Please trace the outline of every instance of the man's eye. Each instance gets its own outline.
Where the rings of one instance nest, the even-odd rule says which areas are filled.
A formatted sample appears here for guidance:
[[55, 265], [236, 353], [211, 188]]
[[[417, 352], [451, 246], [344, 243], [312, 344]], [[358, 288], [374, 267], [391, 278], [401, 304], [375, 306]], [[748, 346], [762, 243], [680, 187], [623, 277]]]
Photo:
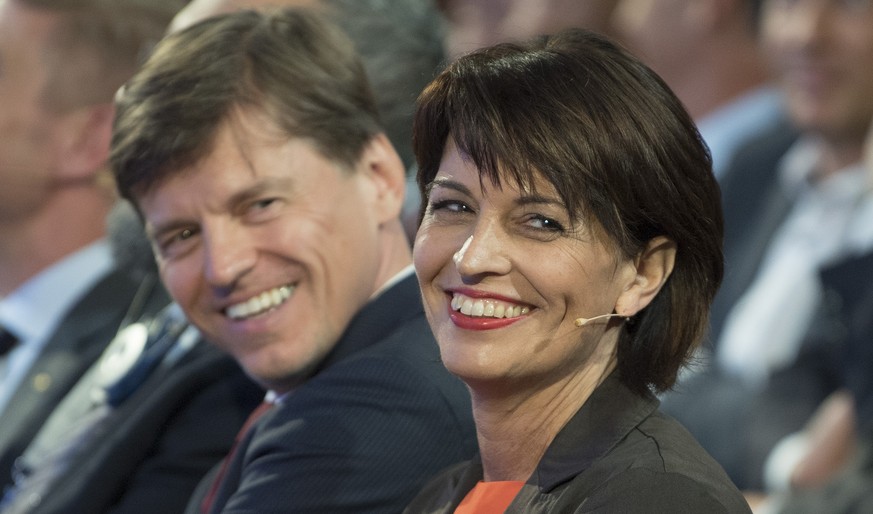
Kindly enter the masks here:
[[248, 204], [245, 208], [244, 215], [248, 221], [255, 222], [259, 222], [268, 221], [275, 218], [280, 212], [282, 203], [279, 198], [273, 197], [258, 199]]
[[274, 207], [278, 204], [277, 198], [271, 198], [265, 198], [256, 200], [247, 205], [247, 209], [249, 213], [257, 214], [270, 211]]
[[193, 238], [197, 235], [197, 231], [192, 228], [185, 228], [165, 235], [156, 240], [156, 246], [159, 253], [164, 257], [170, 257], [183, 254], [190, 246]]

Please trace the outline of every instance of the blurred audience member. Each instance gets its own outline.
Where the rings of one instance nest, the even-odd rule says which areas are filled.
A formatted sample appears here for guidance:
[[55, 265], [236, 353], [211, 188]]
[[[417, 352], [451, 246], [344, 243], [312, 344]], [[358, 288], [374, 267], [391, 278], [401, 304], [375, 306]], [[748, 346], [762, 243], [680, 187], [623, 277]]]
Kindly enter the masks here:
[[182, 0], [120, 0], [111, 2], [92, 0], [0, 0], [0, 225], [0, 327], [4, 333], [0, 347], [0, 482], [8, 481], [13, 458], [20, 454], [54, 407], [105, 348], [124, 320], [134, 320], [165, 299], [154, 278], [133, 275], [113, 260], [105, 234], [105, 219], [116, 200], [111, 177], [106, 169], [113, 115], [113, 96], [120, 85], [134, 72], [142, 57], [163, 32]]
[[[193, 490], [206, 473], [230, 450], [234, 437], [248, 415], [262, 399], [264, 392], [248, 379], [231, 357], [203, 341], [195, 328], [189, 326], [177, 304], [123, 327], [103, 354], [59, 404], [22, 455], [15, 460], [13, 483], [0, 485], [3, 491], [0, 510], [4, 514], [128, 514], [183, 511]], [[128, 202], [121, 201], [109, 215], [109, 239], [119, 265], [136, 275], [156, 277], [155, 261], [140, 220]]]
[[[873, 245], [873, 204], [861, 158], [866, 133], [873, 111], [873, 2], [848, 2], [832, 0], [764, 0], [762, 15], [762, 33], [765, 49], [772, 58], [792, 122], [800, 134], [795, 143], [785, 131], [764, 136], [740, 153], [722, 186], [726, 218], [725, 233], [726, 280], [713, 305], [712, 330], [714, 345], [710, 367], [689, 379], [676, 393], [665, 397], [665, 409], [681, 419], [712, 454], [716, 456], [741, 487], [761, 488], [759, 464], [782, 435], [800, 428], [823, 399], [821, 391], [809, 384], [795, 386], [792, 402], [772, 409], [764, 419], [751, 419], [750, 407], [763, 389], [779, 386], [775, 376], [801, 356], [801, 343], [827, 327], [811, 322], [826, 304], [819, 272], [843, 259], [869, 251]], [[771, 168], [760, 166], [767, 161], [779, 162]], [[785, 146], [791, 146], [780, 158], [775, 156]]]
[[[821, 274], [823, 292], [823, 307], [814, 324], [821, 329], [812, 331], [816, 335], [806, 341], [795, 363], [774, 376], [773, 383], [756, 402], [755, 419], [768, 420], [773, 410], [793, 404], [798, 386], [808, 390], [817, 386], [820, 395], [830, 394], [803, 429], [784, 438], [770, 454], [765, 467], [766, 501], [755, 510], [761, 513], [809, 514], [823, 512], [841, 514], [873, 512], [873, 372], [873, 283], [868, 278], [873, 275], [873, 250], [825, 269]], [[868, 173], [868, 187], [873, 186], [873, 125], [867, 139], [865, 159]]]
[[761, 0], [619, 0], [613, 19], [615, 30], [626, 44], [659, 73], [677, 94], [692, 115], [712, 154], [714, 172], [720, 181], [735, 151], [748, 138], [775, 125], [786, 123], [779, 92], [769, 81], [769, 71], [758, 41], [758, 14]]
[[167, 36], [119, 97], [111, 160], [121, 192], [139, 207], [156, 250], [161, 276], [173, 297], [207, 340], [232, 354], [253, 378], [269, 390], [272, 408], [246, 430], [237, 447], [191, 499], [189, 512], [398, 512], [428, 477], [447, 465], [471, 456], [476, 444], [466, 389], [440, 365], [438, 349], [426, 322], [411, 264], [410, 246], [399, 219], [404, 194], [405, 168], [383, 131], [364, 69], [348, 36], [312, 9], [286, 9], [262, 13], [250, 10], [212, 17]]
[[445, 46], [450, 58], [455, 58], [469, 51], [506, 41], [527, 39], [534, 36], [554, 33], [566, 28], [584, 28], [602, 33], [609, 32], [609, 19], [618, 0], [479, 0], [475, 1], [457, 0], [435, 0], [447, 19], [448, 27]]

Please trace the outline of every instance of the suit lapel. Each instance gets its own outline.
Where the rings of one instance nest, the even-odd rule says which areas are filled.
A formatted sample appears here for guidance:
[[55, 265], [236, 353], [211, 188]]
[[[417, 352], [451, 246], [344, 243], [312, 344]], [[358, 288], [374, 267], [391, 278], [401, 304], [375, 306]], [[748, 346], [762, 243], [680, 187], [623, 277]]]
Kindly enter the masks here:
[[6, 458], [13, 458], [20, 453], [45, 420], [55, 406], [96, 359], [115, 334], [126, 313], [137, 290], [138, 283], [119, 269], [111, 272], [94, 286], [73, 308], [63, 319], [18, 389], [11, 399], [2, 421], [3, 428], [0, 432], [0, 467], [0, 479], [8, 472]]

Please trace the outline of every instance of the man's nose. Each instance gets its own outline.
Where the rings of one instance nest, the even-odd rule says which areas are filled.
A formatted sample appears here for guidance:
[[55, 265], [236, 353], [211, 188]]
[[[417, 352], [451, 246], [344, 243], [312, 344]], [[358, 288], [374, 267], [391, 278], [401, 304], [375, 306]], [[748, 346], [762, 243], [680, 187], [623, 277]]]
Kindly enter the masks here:
[[214, 287], [228, 287], [232, 285], [254, 267], [257, 256], [256, 249], [240, 227], [220, 226], [207, 231], [204, 235], [204, 274], [208, 283]]

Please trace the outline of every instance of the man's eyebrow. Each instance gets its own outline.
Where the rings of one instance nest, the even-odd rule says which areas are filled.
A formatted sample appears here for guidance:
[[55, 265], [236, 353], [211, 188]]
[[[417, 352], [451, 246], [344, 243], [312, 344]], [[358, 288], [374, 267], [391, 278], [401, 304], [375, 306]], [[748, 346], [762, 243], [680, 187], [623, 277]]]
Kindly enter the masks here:
[[228, 207], [231, 208], [234, 206], [246, 203], [267, 194], [270, 194], [278, 189], [287, 192], [292, 188], [294, 182], [291, 178], [285, 177], [268, 177], [259, 181], [255, 184], [247, 188], [233, 194], [228, 200]]
[[[225, 207], [232, 210], [235, 207], [246, 203], [271, 193], [279, 188], [286, 193], [292, 186], [293, 180], [286, 177], [270, 177], [262, 180], [252, 186], [237, 192], [230, 196], [227, 201]], [[191, 220], [177, 219], [173, 219], [156, 224], [146, 223], [146, 233], [148, 237], [154, 240], [164, 234], [188, 227], [192, 225]]]

